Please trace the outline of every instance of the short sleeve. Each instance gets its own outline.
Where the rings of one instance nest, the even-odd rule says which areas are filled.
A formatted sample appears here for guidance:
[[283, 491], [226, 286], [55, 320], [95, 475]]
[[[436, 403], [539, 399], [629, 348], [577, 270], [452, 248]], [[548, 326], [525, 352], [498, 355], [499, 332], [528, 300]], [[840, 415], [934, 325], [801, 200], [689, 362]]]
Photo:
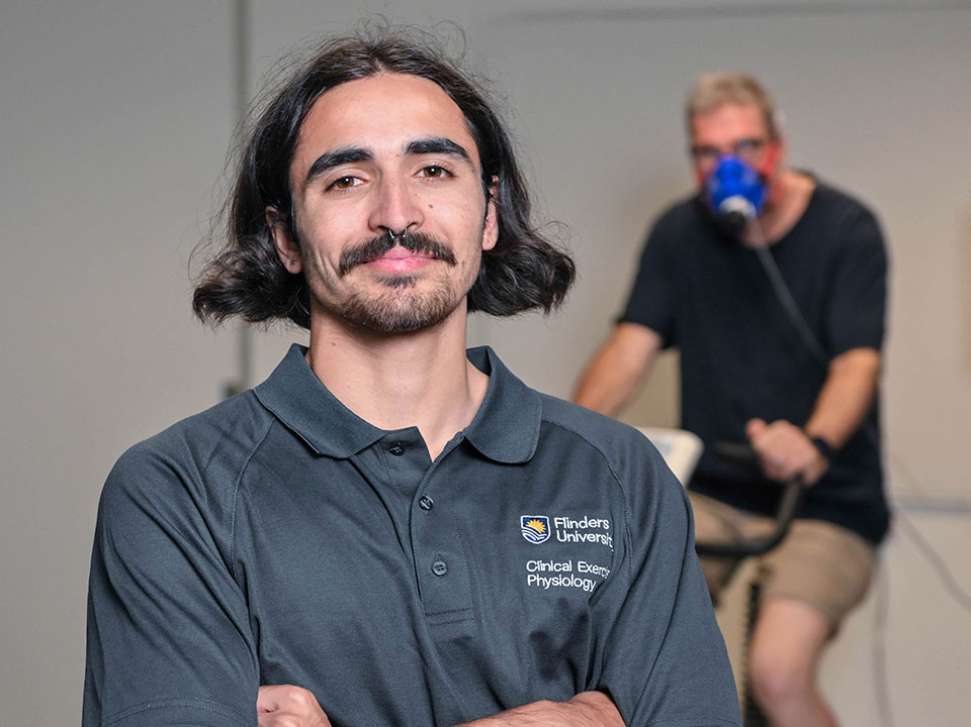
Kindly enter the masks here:
[[217, 542], [219, 525], [205, 513], [216, 506], [202, 487], [192, 485], [188, 474], [159, 454], [137, 448], [122, 457], [109, 475], [100, 501], [89, 583], [83, 727], [257, 727], [255, 701], [259, 684], [259, 668], [244, 597]]
[[620, 323], [634, 323], [650, 328], [661, 337], [664, 348], [673, 345], [675, 336], [675, 316], [676, 310], [674, 270], [669, 249], [671, 245], [671, 226], [663, 218], [652, 229], [643, 247], [636, 276], [633, 282], [624, 311], [616, 321]]
[[876, 218], [863, 207], [850, 214], [844, 226], [827, 304], [826, 327], [830, 354], [834, 357], [854, 348], [864, 347], [880, 350], [884, 339], [887, 290], [888, 258], [883, 236]]
[[651, 446], [651, 453], [640, 479], [627, 483], [630, 518], [624, 543], [626, 551], [619, 579], [609, 580], [597, 604], [598, 625], [604, 627], [600, 676], [592, 687], [609, 694], [628, 725], [639, 727], [736, 727], [741, 724], [737, 694], [726, 650], [695, 551], [690, 507], [682, 487]]

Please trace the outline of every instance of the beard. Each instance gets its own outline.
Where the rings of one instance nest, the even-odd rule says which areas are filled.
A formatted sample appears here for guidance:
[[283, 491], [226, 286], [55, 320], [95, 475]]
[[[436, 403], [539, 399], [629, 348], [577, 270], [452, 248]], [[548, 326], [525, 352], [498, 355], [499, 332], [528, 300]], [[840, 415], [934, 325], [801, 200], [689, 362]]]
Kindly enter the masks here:
[[[415, 274], [383, 275], [377, 278], [379, 291], [355, 289], [342, 301], [326, 300], [323, 296], [314, 295], [317, 305], [333, 315], [357, 327], [380, 334], [399, 334], [413, 332], [431, 327], [443, 321], [457, 309], [469, 291], [456, 285], [445, 271], [420, 276]], [[445, 244], [425, 233], [411, 234], [406, 232], [396, 237], [381, 235], [342, 252], [338, 267], [338, 276], [343, 279], [355, 268], [380, 258], [397, 244], [412, 252], [426, 255], [450, 267], [456, 267], [458, 263], [450, 248]]]
[[411, 275], [380, 280], [389, 290], [376, 294], [367, 295], [356, 291], [343, 301], [336, 312], [347, 321], [357, 326], [382, 334], [397, 334], [413, 332], [431, 327], [446, 319], [459, 305], [467, 292], [453, 289], [445, 275], [436, 281], [432, 289], [419, 292], [414, 290], [417, 281]]

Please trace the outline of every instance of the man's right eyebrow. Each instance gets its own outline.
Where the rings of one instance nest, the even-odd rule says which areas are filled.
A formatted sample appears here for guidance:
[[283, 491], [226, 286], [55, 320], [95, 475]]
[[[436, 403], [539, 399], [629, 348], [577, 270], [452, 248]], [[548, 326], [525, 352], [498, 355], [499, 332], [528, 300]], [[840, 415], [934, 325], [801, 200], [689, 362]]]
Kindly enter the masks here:
[[346, 164], [368, 161], [373, 160], [373, 155], [369, 150], [359, 147], [344, 147], [327, 152], [319, 156], [311, 165], [304, 180], [304, 184], [308, 185], [315, 179], [333, 168]]

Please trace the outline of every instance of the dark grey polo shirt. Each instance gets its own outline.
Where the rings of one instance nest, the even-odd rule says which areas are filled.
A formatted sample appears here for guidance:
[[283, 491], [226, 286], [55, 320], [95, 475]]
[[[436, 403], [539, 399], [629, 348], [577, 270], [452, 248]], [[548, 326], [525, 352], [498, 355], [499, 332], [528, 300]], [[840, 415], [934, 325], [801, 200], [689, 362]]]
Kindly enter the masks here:
[[491, 378], [475, 420], [432, 461], [416, 427], [384, 432], [357, 417], [325, 389], [295, 345], [266, 382], [131, 448], [114, 466], [102, 494], [90, 579], [84, 726], [256, 727], [255, 696], [259, 684], [297, 684], [312, 690], [334, 725], [450, 725], [541, 699], [563, 700], [591, 688], [608, 692], [629, 724], [698, 727], [738, 725], [738, 706], [726, 654], [693, 549], [690, 515], [683, 492], [653, 447], [634, 429], [527, 388], [487, 349], [470, 350], [469, 359]]

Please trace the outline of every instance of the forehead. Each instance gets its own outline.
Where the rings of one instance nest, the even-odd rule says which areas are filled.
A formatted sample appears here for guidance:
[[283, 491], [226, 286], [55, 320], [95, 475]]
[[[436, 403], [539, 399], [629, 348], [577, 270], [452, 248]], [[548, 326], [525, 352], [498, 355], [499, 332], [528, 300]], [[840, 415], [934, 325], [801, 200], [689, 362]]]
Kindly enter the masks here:
[[464, 115], [461, 110], [439, 85], [423, 77], [394, 73], [381, 73], [373, 76], [344, 83], [325, 92], [312, 106], [301, 126], [292, 172], [299, 174], [301, 163], [307, 168], [319, 154], [342, 147], [361, 147], [373, 151], [376, 157], [388, 154], [402, 154], [407, 143], [416, 139], [445, 137], [463, 146], [478, 167], [477, 149]]
[[718, 106], [708, 112], [696, 114], [691, 118], [691, 130], [694, 143], [718, 143], [725, 140], [735, 140], [746, 137], [766, 137], [769, 132], [763, 110], [755, 104], [745, 104], [727, 103]]

